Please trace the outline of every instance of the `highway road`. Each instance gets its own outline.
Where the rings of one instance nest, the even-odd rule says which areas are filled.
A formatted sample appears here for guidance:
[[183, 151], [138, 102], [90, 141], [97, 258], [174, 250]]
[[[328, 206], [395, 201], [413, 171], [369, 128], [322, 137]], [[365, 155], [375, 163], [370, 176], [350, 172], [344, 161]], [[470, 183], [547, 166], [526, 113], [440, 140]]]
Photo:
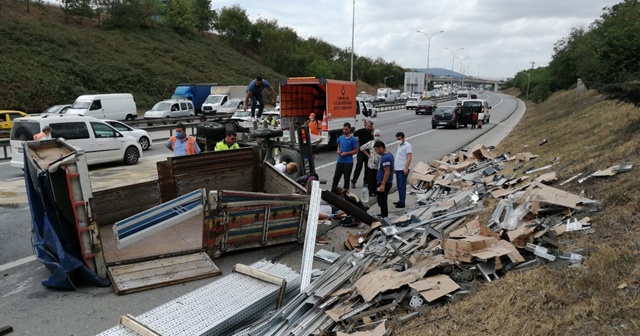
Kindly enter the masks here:
[[[50, 274], [33, 256], [31, 245], [31, 228], [29, 208], [26, 200], [21, 171], [10, 167], [7, 162], [0, 162], [0, 325], [12, 325], [16, 335], [91, 335], [105, 330], [117, 324], [118, 317], [125, 314], [137, 315], [212, 281], [208, 279], [121, 296], [115, 295], [111, 288], [82, 287], [72, 292], [53, 291], [42, 286], [39, 282]], [[414, 111], [400, 110], [382, 112], [374, 119], [376, 128], [381, 130], [383, 139], [392, 153], [396, 151], [395, 132], [403, 131], [414, 148], [414, 162], [440, 159], [445, 155], [474, 142], [480, 135], [489, 132], [518, 109], [518, 101], [510, 96], [493, 93], [483, 93], [479, 98], [487, 99], [492, 107], [491, 122], [480, 129], [431, 129], [431, 116], [416, 116]], [[160, 144], [154, 144], [151, 150], [145, 152], [141, 163], [134, 166], [112, 165], [91, 167], [92, 184], [94, 189], [111, 185], [128, 183], [131, 179], [153, 175], [156, 161], [161, 160], [170, 153]], [[263, 258], [275, 259], [299, 270], [301, 245], [287, 244], [279, 246], [224, 255], [214, 262], [227, 275], [236, 263], [249, 264]], [[321, 177], [331, 183], [336, 156], [333, 150], [320, 151], [315, 163]], [[337, 228], [327, 235], [333, 241], [330, 248], [340, 251], [345, 228]], [[314, 266], [326, 268], [326, 264], [316, 262]], [[456, 103], [448, 102], [441, 105], [451, 105]]]

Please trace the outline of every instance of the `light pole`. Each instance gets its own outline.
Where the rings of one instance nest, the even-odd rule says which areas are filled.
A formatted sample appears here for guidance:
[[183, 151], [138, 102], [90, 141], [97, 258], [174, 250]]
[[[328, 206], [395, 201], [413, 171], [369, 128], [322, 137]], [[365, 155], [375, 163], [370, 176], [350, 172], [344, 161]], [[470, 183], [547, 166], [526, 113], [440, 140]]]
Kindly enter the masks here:
[[356, 0], [352, 0], [352, 32], [351, 55], [350, 76], [350, 81], [353, 82], [353, 78], [354, 60], [354, 40], [355, 20], [355, 4]]
[[469, 57], [456, 57], [458, 56], [454, 57], [457, 58], [459, 60], [460, 64], [460, 72], [462, 75], [461, 82], [461, 86], [464, 86], [464, 66], [463, 64], [464, 60], [469, 59]]
[[[455, 54], [459, 51], [464, 50], [464, 48], [460, 48], [455, 50], [453, 50], [449, 48], [444, 48], [447, 50], [451, 52], [452, 52], [452, 64], [451, 71], [454, 72], [454, 70]], [[452, 79], [451, 80], [451, 88], [453, 88], [453, 74], [451, 74]]]
[[442, 30], [434, 33], [430, 35], [422, 31], [418, 30], [415, 31], [426, 36], [428, 40], [428, 45], [427, 64], [427, 85], [430, 81], [429, 72], [430, 50], [430, 46], [431, 38], [437, 34], [439, 33], [443, 33], [444, 31]]
[[387, 88], [386, 81], [388, 78], [392, 78], [395, 76], [392, 75], [384, 77], [384, 85], [386, 89], [386, 86]]
[[530, 83], [530, 77], [531, 77], [529, 73], [526, 73], [524, 74], [528, 76], [527, 86], [526, 95], [526, 100], [528, 100], [529, 89]]

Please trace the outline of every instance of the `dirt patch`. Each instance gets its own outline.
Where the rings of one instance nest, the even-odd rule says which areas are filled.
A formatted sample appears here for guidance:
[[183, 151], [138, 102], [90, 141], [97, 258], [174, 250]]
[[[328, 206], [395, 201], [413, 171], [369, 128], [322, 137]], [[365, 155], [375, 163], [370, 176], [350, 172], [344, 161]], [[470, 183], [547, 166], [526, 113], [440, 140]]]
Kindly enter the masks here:
[[[567, 248], [592, 248], [593, 250], [581, 267], [556, 269], [540, 268], [524, 272], [511, 272], [498, 281], [479, 286], [477, 292], [456, 303], [433, 309], [428, 316], [414, 321], [398, 331], [396, 335], [570, 335], [636, 335], [640, 332], [640, 199], [640, 135], [637, 131], [640, 124], [640, 110], [632, 105], [608, 100], [593, 90], [581, 94], [575, 91], [561, 91], [542, 104], [527, 104], [527, 111], [516, 128], [495, 150], [499, 153], [528, 151], [541, 156], [530, 167], [540, 167], [553, 163], [559, 179], [554, 186], [577, 174], [589, 175], [597, 170], [624, 163], [635, 164], [633, 171], [607, 178], [592, 178], [581, 184], [575, 180], [559, 188], [605, 202], [605, 211], [591, 216], [596, 233], [587, 234], [575, 232], [561, 236]], [[428, 322], [444, 315], [448, 318], [432, 322]], [[522, 174], [522, 170], [516, 170], [516, 175]], [[546, 138], [547, 144], [539, 145]]]

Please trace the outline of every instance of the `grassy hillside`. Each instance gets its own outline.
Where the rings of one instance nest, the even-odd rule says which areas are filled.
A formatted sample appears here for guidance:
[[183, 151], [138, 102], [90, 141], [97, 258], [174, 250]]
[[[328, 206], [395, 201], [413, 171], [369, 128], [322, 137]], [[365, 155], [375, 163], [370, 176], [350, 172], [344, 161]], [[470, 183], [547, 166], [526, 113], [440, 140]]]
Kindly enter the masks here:
[[129, 31], [97, 29], [97, 21], [86, 20], [81, 24], [73, 19], [66, 25], [59, 9], [54, 7], [32, 5], [28, 14], [24, 5], [8, 0], [0, 0], [0, 105], [0, 109], [15, 109], [36, 113], [53, 104], [72, 103], [78, 95], [90, 93], [109, 93], [128, 92], [134, 95], [139, 110], [148, 109], [157, 101], [171, 96], [176, 84], [182, 82], [214, 82], [222, 85], [247, 84], [252, 77], [259, 75], [273, 83], [278, 83], [283, 76], [210, 37], [183, 37], [169, 30], [158, 29]]
[[[405, 327], [398, 335], [409, 336], [422, 335], [640, 335], [640, 194], [640, 110], [633, 105], [605, 99], [593, 90], [581, 94], [573, 90], [557, 92], [542, 104], [528, 104], [527, 111], [515, 129], [495, 150], [500, 153], [529, 151], [540, 155], [534, 167], [540, 167], [557, 158], [561, 165], [568, 165], [558, 172], [558, 181], [552, 186], [604, 202], [604, 212], [590, 215], [595, 233], [585, 234], [580, 232], [566, 233], [560, 237], [564, 250], [583, 248], [593, 249], [581, 267], [564, 267], [557, 269], [543, 267], [523, 272], [510, 272], [498, 281], [480, 285], [476, 293], [455, 304], [432, 310], [428, 316]], [[633, 164], [633, 171], [606, 178], [592, 178], [581, 184], [574, 181], [559, 187], [561, 182], [579, 173], [583, 176], [619, 164]], [[448, 315], [445, 319], [430, 323], [425, 321]], [[543, 139], [549, 140], [543, 147], [538, 145]]]

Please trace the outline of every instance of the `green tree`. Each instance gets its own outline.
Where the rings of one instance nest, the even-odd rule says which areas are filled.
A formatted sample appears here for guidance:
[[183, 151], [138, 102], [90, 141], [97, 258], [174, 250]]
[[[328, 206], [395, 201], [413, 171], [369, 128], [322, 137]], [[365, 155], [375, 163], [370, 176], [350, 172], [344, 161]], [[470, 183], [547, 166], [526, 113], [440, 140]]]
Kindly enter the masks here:
[[104, 22], [104, 26], [111, 28], [123, 28], [127, 29], [138, 28], [149, 28], [156, 25], [154, 19], [160, 12], [160, 3], [156, 0], [105, 0], [105, 5], [107, 9], [108, 16]]
[[168, 27], [181, 34], [193, 34], [196, 29], [196, 19], [194, 13], [194, 9], [191, 0], [170, 0], [167, 5], [163, 21]]
[[244, 51], [248, 45], [252, 30], [252, 25], [244, 9], [237, 4], [230, 7], [223, 7], [221, 10], [217, 20], [214, 24], [214, 27], [225, 41], [238, 50]]
[[332, 79], [334, 77], [332, 69], [332, 65], [330, 61], [322, 59], [315, 59], [307, 66], [306, 71], [307, 76], [320, 77]]
[[213, 27], [214, 20], [216, 20], [217, 16], [216, 12], [211, 9], [211, 0], [194, 0], [193, 4], [193, 8], [195, 20], [195, 24], [197, 31], [204, 35], [204, 33], [210, 31]]

